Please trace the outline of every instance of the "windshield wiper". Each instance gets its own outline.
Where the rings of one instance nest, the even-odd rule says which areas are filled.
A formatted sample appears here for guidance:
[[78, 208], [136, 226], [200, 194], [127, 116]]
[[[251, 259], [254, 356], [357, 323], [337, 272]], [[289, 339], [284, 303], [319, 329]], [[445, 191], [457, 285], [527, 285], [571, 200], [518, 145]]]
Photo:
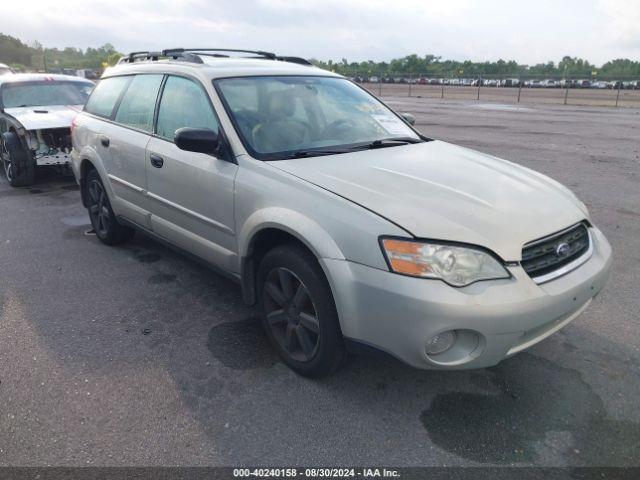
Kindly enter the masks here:
[[299, 150], [287, 155], [281, 158], [286, 159], [305, 158], [310, 157], [348, 153], [352, 151], [352, 149], [309, 149], [307, 150]]
[[412, 137], [395, 137], [393, 138], [389, 138], [377, 140], [368, 143], [352, 145], [344, 148], [333, 148], [325, 149], [319, 148], [315, 149], [299, 150], [286, 155], [279, 159], [288, 159], [305, 158], [318, 156], [342, 154], [362, 150], [380, 148], [425, 142], [421, 139]]
[[361, 146], [360, 148], [364, 148], [371, 149], [388, 147], [393, 146], [410, 144], [421, 143], [424, 141], [420, 138], [408, 137], [394, 137], [392, 138], [388, 138], [376, 140], [367, 144]]

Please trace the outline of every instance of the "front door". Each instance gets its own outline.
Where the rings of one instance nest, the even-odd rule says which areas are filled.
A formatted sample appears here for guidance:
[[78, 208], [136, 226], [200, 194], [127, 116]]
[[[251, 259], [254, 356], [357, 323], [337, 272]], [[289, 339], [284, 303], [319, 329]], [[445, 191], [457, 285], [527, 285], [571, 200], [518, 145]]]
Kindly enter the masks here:
[[177, 148], [173, 141], [176, 130], [183, 127], [206, 128], [219, 132], [219, 123], [207, 94], [202, 85], [195, 80], [178, 76], [168, 76], [162, 92], [157, 114], [156, 133], [147, 146], [146, 159], [147, 185], [152, 227], [154, 232], [191, 252], [228, 271], [232, 271], [236, 266], [234, 213], [233, 209], [234, 181], [237, 170], [237, 165], [211, 155], [184, 151]]

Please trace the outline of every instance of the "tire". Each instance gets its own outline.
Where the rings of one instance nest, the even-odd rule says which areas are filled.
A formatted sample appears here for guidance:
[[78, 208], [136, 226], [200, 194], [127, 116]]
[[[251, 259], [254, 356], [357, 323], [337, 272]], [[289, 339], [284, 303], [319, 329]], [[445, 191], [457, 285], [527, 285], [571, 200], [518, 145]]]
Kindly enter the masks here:
[[0, 158], [2, 162], [2, 168], [9, 184], [14, 187], [20, 187], [32, 185], [35, 179], [35, 162], [29, 152], [25, 151], [21, 142], [16, 133], [6, 133], [2, 135], [0, 150]]
[[87, 206], [92, 226], [98, 239], [103, 243], [107, 245], [116, 245], [124, 242], [130, 239], [134, 235], [134, 230], [119, 223], [113, 211], [103, 183], [98, 173], [95, 169], [91, 169], [87, 174], [85, 185], [86, 191]]
[[286, 244], [275, 248], [267, 253], [261, 261], [257, 275], [258, 307], [261, 320], [270, 341], [284, 362], [297, 373], [306, 377], [317, 378], [328, 376], [338, 370], [346, 358], [346, 352], [334, 300], [327, 280], [315, 257], [302, 247], [294, 244]]

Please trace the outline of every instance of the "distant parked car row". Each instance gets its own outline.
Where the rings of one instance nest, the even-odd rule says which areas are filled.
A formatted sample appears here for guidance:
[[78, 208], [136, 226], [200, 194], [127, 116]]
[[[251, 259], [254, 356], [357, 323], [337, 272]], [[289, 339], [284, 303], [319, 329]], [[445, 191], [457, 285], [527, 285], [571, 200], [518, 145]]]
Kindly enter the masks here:
[[582, 88], [605, 89], [628, 89], [633, 90], [640, 89], [640, 81], [600, 81], [584, 79], [530, 79], [522, 80], [518, 78], [505, 78], [501, 79], [491, 78], [461, 78], [409, 77], [373, 76], [367, 77], [358, 76], [350, 78], [357, 83], [377, 83], [431, 85], [469, 86], [502, 87], [547, 88]]

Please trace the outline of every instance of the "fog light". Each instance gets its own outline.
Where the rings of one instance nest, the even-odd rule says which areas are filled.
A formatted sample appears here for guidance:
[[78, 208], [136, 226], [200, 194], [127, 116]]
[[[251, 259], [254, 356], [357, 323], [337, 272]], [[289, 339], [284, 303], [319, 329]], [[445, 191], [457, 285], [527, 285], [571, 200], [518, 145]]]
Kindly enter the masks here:
[[426, 344], [425, 350], [427, 355], [434, 356], [442, 353], [448, 350], [454, 343], [456, 339], [456, 335], [455, 331], [451, 330], [452, 331], [446, 331], [432, 337]]

